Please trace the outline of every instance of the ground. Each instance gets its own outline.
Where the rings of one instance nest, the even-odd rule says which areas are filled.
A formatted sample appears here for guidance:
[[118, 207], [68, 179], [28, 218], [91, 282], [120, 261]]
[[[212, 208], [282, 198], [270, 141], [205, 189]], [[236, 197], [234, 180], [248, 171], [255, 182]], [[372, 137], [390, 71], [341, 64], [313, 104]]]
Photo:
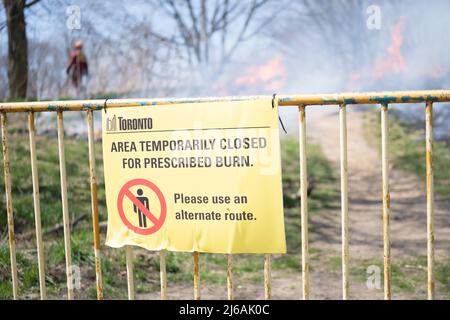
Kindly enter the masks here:
[[[369, 259], [377, 257], [380, 261], [383, 255], [382, 218], [381, 220], [382, 204], [381, 158], [379, 150], [374, 149], [378, 144], [366, 140], [376, 138], [372, 135], [367, 136], [368, 114], [356, 108], [348, 107], [348, 160], [349, 182], [349, 215], [350, 257]], [[420, 179], [414, 174], [404, 172], [391, 165], [390, 170], [391, 212], [391, 230], [392, 260], [394, 264], [407, 260], [423, 260], [420, 264], [409, 266], [425, 272], [426, 265], [423, 258], [426, 254], [426, 208], [425, 181]], [[327, 158], [331, 160], [335, 167], [339, 169], [339, 130], [338, 111], [337, 107], [324, 110], [312, 109], [309, 116], [308, 131], [312, 139], [320, 144]], [[335, 210], [322, 210], [311, 218], [311, 225], [316, 226], [316, 233], [312, 234], [311, 247], [336, 251], [340, 251], [340, 222], [339, 209]], [[450, 219], [446, 218], [450, 202], [438, 196], [436, 200], [435, 219], [436, 259], [443, 262], [447, 259], [450, 247]], [[424, 298], [425, 282], [415, 293], [402, 292], [398, 297]], [[351, 286], [351, 297], [357, 298], [367, 293], [367, 287]], [[319, 296], [326, 296], [327, 289], [318, 286], [317, 291]], [[372, 297], [382, 297], [381, 292], [371, 292]]]

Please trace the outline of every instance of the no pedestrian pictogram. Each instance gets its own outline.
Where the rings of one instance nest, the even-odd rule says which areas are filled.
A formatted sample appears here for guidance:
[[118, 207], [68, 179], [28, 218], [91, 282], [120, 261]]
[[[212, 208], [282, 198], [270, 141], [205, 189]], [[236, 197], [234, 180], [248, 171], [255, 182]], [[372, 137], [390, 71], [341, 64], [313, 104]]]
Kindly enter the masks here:
[[[164, 223], [166, 217], [167, 207], [164, 196], [159, 188], [153, 183], [145, 179], [134, 179], [127, 182], [119, 191], [117, 202], [117, 206], [119, 214], [123, 222], [129, 229], [138, 234], [143, 235], [149, 235], [158, 231]], [[160, 211], [159, 215], [155, 215], [154, 212], [151, 212], [148, 194], [144, 194], [143, 189], [151, 191], [157, 196], [159, 203]], [[138, 214], [139, 225], [132, 224], [125, 213], [132, 214]], [[132, 206], [124, 206], [124, 201], [126, 197], [132, 202]], [[136, 195], [130, 190], [138, 187]], [[152, 208], [159, 207], [152, 204]]]

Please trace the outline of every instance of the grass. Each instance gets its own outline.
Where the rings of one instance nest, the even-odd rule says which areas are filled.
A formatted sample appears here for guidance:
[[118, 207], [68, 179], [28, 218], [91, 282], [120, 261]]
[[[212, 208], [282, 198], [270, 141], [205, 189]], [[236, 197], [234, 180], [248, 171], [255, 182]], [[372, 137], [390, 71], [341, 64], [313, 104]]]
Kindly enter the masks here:
[[[20, 298], [39, 298], [38, 270], [34, 236], [34, 218], [30, 161], [28, 136], [18, 133], [10, 133], [9, 139], [10, 147], [9, 151], [16, 238]], [[87, 213], [85, 218], [72, 230], [71, 241], [73, 264], [80, 268], [82, 290], [75, 290], [76, 298], [96, 298], [93, 246], [90, 216], [90, 197], [87, 141], [65, 138], [66, 166], [67, 170], [69, 211], [72, 219]], [[273, 255], [273, 270], [293, 269], [300, 270], [300, 233], [299, 200], [298, 196], [299, 178], [298, 141], [291, 139], [282, 139], [282, 158], [286, 232], [288, 255]], [[51, 137], [37, 137], [37, 150], [40, 190], [42, 227], [44, 230], [62, 222], [62, 215], [60, 198], [59, 161], [56, 138]], [[331, 166], [325, 159], [319, 147], [311, 144], [307, 146], [308, 162], [308, 174], [316, 186], [308, 201], [311, 214], [316, 210], [327, 206], [331, 206], [337, 195], [336, 178]], [[62, 231], [61, 233], [45, 235], [46, 284], [49, 298], [56, 299], [64, 298], [66, 294], [65, 255]], [[126, 274], [124, 250], [102, 246], [102, 269], [105, 298], [116, 299], [126, 298]], [[136, 292], [143, 294], [159, 289], [159, 254], [135, 248], [134, 271]], [[261, 282], [263, 278], [263, 255], [245, 255], [235, 255], [234, 277], [238, 283], [252, 283]], [[165, 257], [169, 283], [191, 283], [193, 271], [192, 255], [188, 253], [178, 253], [168, 252]], [[202, 254], [200, 261], [202, 283], [225, 285], [227, 260], [225, 255], [211, 254]], [[6, 238], [6, 214], [1, 214], [0, 219], [0, 299], [12, 299], [10, 273], [9, 250]], [[101, 220], [106, 220], [105, 196], [102, 163], [101, 145], [99, 141], [96, 145], [96, 155], [99, 208]], [[5, 197], [0, 196], [0, 207], [5, 208]], [[0, 165], [0, 179], [3, 181], [3, 161]], [[0, 192], [4, 194], [3, 182], [0, 187]], [[29, 234], [27, 238], [19, 237]]]
[[[424, 130], [416, 130], [411, 126], [401, 122], [396, 113], [390, 113], [389, 126], [389, 150], [390, 162], [398, 169], [417, 175], [424, 181], [426, 176], [425, 145]], [[444, 141], [433, 141], [433, 162], [435, 175], [434, 176], [435, 192], [439, 195], [450, 195], [450, 148]], [[381, 136], [380, 125], [380, 113], [367, 112], [368, 122], [365, 134], [368, 141], [379, 150], [381, 150], [380, 141], [379, 137]]]
[[[402, 122], [395, 112], [390, 112], [389, 125], [389, 149], [390, 163], [392, 163], [394, 168], [416, 175], [424, 182], [426, 177], [425, 144], [425, 134], [424, 129], [418, 130], [413, 126]], [[426, 257], [413, 256], [402, 258], [397, 261], [392, 261], [393, 292], [412, 292], [415, 294], [420, 294], [421, 299], [425, 294], [425, 285], [427, 280], [426, 273]], [[444, 141], [433, 141], [433, 150], [434, 180], [436, 194], [444, 197], [450, 195], [450, 149]], [[435, 262], [435, 275], [437, 290], [445, 299], [449, 299], [450, 295], [450, 259], [442, 259]], [[380, 127], [380, 116], [379, 112], [366, 112], [367, 122], [365, 133], [366, 139], [372, 146], [380, 150], [381, 146], [380, 138], [381, 134]], [[374, 259], [373, 264], [382, 267], [382, 261]], [[355, 273], [361, 274], [362, 270], [354, 270]], [[362, 261], [362, 265], [369, 263], [371, 261]]]
[[[422, 299], [426, 298], [427, 270], [426, 272], [427, 260], [426, 256], [410, 256], [393, 259], [391, 264], [392, 284], [392, 290], [393, 294], [408, 294], [409, 298], [413, 297], [418, 299]], [[435, 261], [435, 269], [436, 293], [439, 299], [450, 299], [450, 288], [449, 284], [450, 274], [450, 260], [446, 259]], [[379, 266], [381, 273], [381, 281], [383, 281], [383, 261], [379, 257], [370, 259], [356, 260], [351, 264], [350, 273], [353, 278], [358, 281], [363, 282], [367, 282], [367, 267], [371, 265]]]
[[[314, 184], [314, 190], [308, 198], [308, 207], [310, 211], [318, 210], [322, 208], [330, 207], [336, 199], [338, 192], [336, 185], [337, 179], [336, 173], [328, 160], [324, 156], [319, 145], [313, 144], [308, 144], [306, 150], [308, 160], [307, 167], [309, 182]], [[299, 146], [298, 141], [292, 138], [287, 138], [282, 140], [281, 149], [283, 174], [282, 172], [284, 203], [285, 208], [295, 208], [299, 206], [299, 200], [298, 195], [300, 187], [299, 158]]]
[[[17, 233], [30, 230], [30, 226], [34, 227], [34, 214], [33, 207], [30, 157], [27, 137], [12, 134], [9, 139], [10, 147], [9, 154], [15, 222], [15, 229]], [[52, 226], [61, 221], [62, 214], [60, 201], [59, 166], [57, 140], [46, 137], [39, 137], [36, 142], [38, 165], [41, 203], [41, 214], [42, 224], [44, 228]], [[65, 146], [68, 198], [71, 220], [83, 214], [90, 214], [90, 196], [88, 152], [85, 141], [66, 139]], [[100, 212], [105, 212], [105, 205], [104, 182], [101, 167], [101, 145], [97, 143], [96, 155], [98, 178]], [[6, 222], [6, 215], [0, 215], [0, 226], [4, 226]], [[0, 196], [0, 207], [5, 208], [5, 198]], [[3, 182], [3, 160], [0, 165], [1, 172], [0, 176]], [[2, 183], [0, 190], [4, 195], [4, 187]]]
[[[427, 295], [426, 287], [427, 281], [427, 260], [426, 256], [418, 255], [412, 255], [408, 256], [395, 256], [391, 261], [392, 292], [395, 299], [425, 299]], [[362, 258], [355, 255], [350, 257], [349, 263], [350, 283], [351, 286], [350, 291], [351, 297], [358, 299], [357, 292], [352, 287], [366, 284], [370, 275], [374, 275], [373, 270], [371, 271], [369, 267], [375, 267], [379, 272], [380, 289], [371, 289], [383, 292], [383, 257]], [[341, 280], [341, 256], [332, 251], [314, 248], [314, 251], [310, 250], [310, 271], [325, 275], [335, 275], [334, 279]], [[438, 258], [435, 262], [435, 267], [434, 272], [435, 276], [436, 294], [437, 299], [450, 299], [450, 258]]]

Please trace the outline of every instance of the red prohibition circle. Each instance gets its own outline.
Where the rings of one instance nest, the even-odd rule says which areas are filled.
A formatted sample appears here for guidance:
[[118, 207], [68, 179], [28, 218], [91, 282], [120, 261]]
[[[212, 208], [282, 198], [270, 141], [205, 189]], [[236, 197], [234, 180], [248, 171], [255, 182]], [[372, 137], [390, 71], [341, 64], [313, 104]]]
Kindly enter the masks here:
[[[164, 196], [159, 188], [153, 183], [145, 179], [135, 179], [126, 183], [120, 190], [118, 196], [117, 205], [118, 211], [122, 221], [129, 229], [138, 234], [143, 235], [149, 235], [154, 233], [158, 231], [162, 226], [165, 220], [167, 211], [167, 207], [166, 202]], [[132, 224], [127, 218], [123, 209], [123, 202], [125, 197], [128, 197], [134, 204], [138, 206], [143, 206], [134, 196], [131, 192], [130, 188], [137, 185], [145, 186], [151, 189], [157, 196], [160, 203], [160, 215], [157, 219], [150, 211], [145, 208], [140, 208], [141, 210], [150, 221], [153, 222], [153, 226], [149, 228], [141, 228]]]

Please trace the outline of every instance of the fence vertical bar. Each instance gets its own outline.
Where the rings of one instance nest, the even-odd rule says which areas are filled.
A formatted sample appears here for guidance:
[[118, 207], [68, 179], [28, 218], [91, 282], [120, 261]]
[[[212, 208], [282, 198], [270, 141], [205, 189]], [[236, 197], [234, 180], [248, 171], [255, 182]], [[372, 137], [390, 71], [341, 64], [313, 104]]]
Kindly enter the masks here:
[[300, 178], [301, 200], [301, 231], [302, 253], [302, 271], [303, 299], [309, 299], [309, 260], [308, 227], [308, 214], [307, 191], [307, 176], [306, 143], [306, 127], [305, 106], [302, 104], [299, 108], [299, 145], [300, 167]]
[[234, 300], [234, 293], [233, 274], [233, 256], [232, 254], [228, 254], [227, 257], [227, 296], [228, 300]]
[[348, 172], [347, 149], [347, 124], [346, 105], [341, 103], [339, 112], [340, 124], [340, 156], [341, 190], [341, 225], [342, 247], [342, 289], [343, 299], [346, 300], [349, 298], [349, 247], [348, 224]]
[[36, 237], [37, 253], [38, 263], [39, 279], [41, 301], [46, 299], [45, 269], [44, 248], [42, 236], [41, 219], [40, 201], [39, 182], [38, 178], [37, 157], [36, 153], [35, 130], [35, 121], [34, 112], [29, 112], [28, 117], [29, 140], [30, 146], [30, 152], [32, 175], [33, 195], [35, 222]]
[[130, 300], [134, 300], [135, 298], [134, 280], [133, 263], [133, 250], [132, 246], [127, 245], [125, 248], [126, 254], [126, 259], [127, 279], [128, 299]]
[[265, 296], [265, 300], [270, 300], [272, 295], [271, 286], [271, 255], [269, 254], [265, 254], [264, 259], [264, 280]]
[[199, 282], [200, 282], [199, 263], [199, 252], [195, 251], [193, 252], [194, 262], [194, 299], [196, 300], [200, 300], [200, 286]]
[[70, 218], [68, 208], [67, 186], [66, 177], [65, 155], [64, 144], [64, 135], [63, 118], [63, 114], [60, 109], [57, 113], [57, 120], [58, 142], [59, 158], [60, 170], [61, 190], [61, 194], [63, 217], [64, 245], [65, 249], [66, 269], [67, 284], [68, 296], [68, 300], [73, 300], [74, 296], [73, 283], [73, 275], [71, 255], [71, 248], [70, 225]]
[[434, 179], [433, 156], [433, 107], [432, 102], [427, 102], [426, 105], [426, 186], [427, 208], [427, 291], [429, 300], [433, 300], [435, 296], [434, 267], [435, 244], [434, 237]]
[[161, 296], [161, 300], [167, 300], [167, 280], [166, 265], [165, 252], [166, 251], [162, 250], [158, 253], [160, 254], [160, 279], [161, 293], [160, 291]]
[[12, 200], [11, 183], [10, 168], [8, 139], [7, 124], [7, 117], [6, 113], [1, 113], [2, 137], [2, 145], [4, 164], [4, 173], [5, 187], [7, 219], [8, 233], [8, 238], [10, 253], [10, 259], [12, 282], [12, 290], [14, 300], [18, 299], [18, 278], [17, 274], [16, 251], [15, 241], [14, 226], [13, 207]]
[[93, 231], [94, 247], [95, 270], [96, 276], [96, 282], [97, 300], [103, 300], [103, 289], [102, 278], [101, 265], [100, 246], [101, 248], [100, 239], [99, 216], [98, 204], [97, 189], [96, 167], [95, 158], [94, 127], [93, 122], [93, 111], [88, 109], [87, 114], [88, 140], [89, 152], [90, 185], [91, 193], [91, 203]]
[[384, 299], [389, 300], [391, 299], [391, 259], [390, 228], [390, 201], [389, 178], [389, 144], [388, 113], [388, 105], [383, 103], [381, 110], [381, 129], [382, 151], [382, 184], [383, 206], [383, 211], [382, 215], [383, 223], [383, 239], [384, 261]]

